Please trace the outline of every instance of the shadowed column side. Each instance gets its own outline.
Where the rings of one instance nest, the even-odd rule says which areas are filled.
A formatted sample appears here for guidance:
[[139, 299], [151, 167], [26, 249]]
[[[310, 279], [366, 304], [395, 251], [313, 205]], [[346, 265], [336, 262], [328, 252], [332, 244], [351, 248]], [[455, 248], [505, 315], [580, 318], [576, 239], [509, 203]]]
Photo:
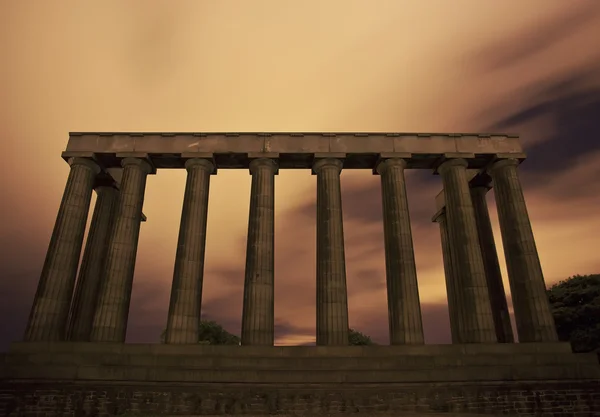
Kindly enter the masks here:
[[497, 341], [481, 251], [479, 244], [475, 215], [466, 172], [467, 162], [463, 159], [450, 159], [440, 165], [438, 170], [441, 175], [445, 192], [446, 213], [452, 265], [459, 282], [455, 287], [456, 291], [457, 318], [460, 322], [459, 326], [461, 343], [493, 343]]
[[119, 191], [115, 187], [108, 185], [96, 186], [97, 197], [81, 265], [72, 304], [67, 339], [73, 341], [89, 341], [92, 327], [95, 309], [97, 304], [101, 280], [104, 275], [104, 267], [108, 246], [108, 239], [116, 212]]
[[316, 345], [349, 345], [348, 334], [349, 328], [344, 243], [340, 174], [343, 162], [337, 159], [328, 158], [319, 160], [313, 165], [313, 171], [317, 177], [317, 299]]
[[517, 167], [519, 162], [515, 159], [506, 159], [495, 162], [490, 171], [493, 181], [499, 220], [502, 237], [515, 316], [515, 321], [520, 342], [553, 342], [558, 340], [554, 320], [551, 312], [542, 270], [528, 213], [518, 173]]
[[24, 337], [25, 341], [59, 341], [65, 339], [69, 310], [80, 257], [95, 177], [100, 171], [100, 167], [92, 160], [81, 158], [69, 158], [70, 171], [53, 231], [30, 314]]
[[153, 170], [151, 165], [145, 160], [138, 158], [126, 158], [122, 160], [123, 173], [115, 220], [110, 234], [105, 267], [105, 276], [102, 280], [98, 303], [96, 308], [90, 340], [96, 342], [125, 342], [127, 324], [138, 244], [147, 175]]
[[249, 168], [252, 178], [250, 202], [247, 243], [243, 306], [241, 345], [267, 345], [272, 346], [274, 342], [274, 185], [277, 168], [276, 162], [267, 158], [259, 158], [251, 161]]
[[417, 276], [404, 173], [406, 161], [402, 159], [387, 159], [378, 164], [376, 170], [381, 176], [382, 195], [387, 287], [389, 330], [391, 344], [424, 344], [422, 320], [420, 306]]
[[188, 159], [185, 164], [187, 177], [180, 226], [169, 308], [165, 341], [167, 343], [198, 343], [205, 254], [210, 176], [215, 170], [214, 164], [206, 159]]
[[471, 193], [476, 219], [479, 240], [482, 254], [493, 318], [498, 342], [503, 343], [513, 343], [514, 339], [511, 325], [509, 312], [495, 243], [486, 198], [486, 194], [490, 188], [488, 183], [482, 183], [486, 180], [481, 175], [476, 177], [477, 183], [471, 185]]
[[456, 293], [459, 281], [456, 275], [456, 271], [453, 266], [447, 226], [446, 210], [444, 208], [434, 215], [433, 221], [439, 224], [441, 240], [441, 244], [445, 278], [449, 316], [451, 332], [452, 343], [457, 344], [461, 343], [460, 335], [461, 331], [459, 327], [461, 323], [458, 316], [458, 310]]

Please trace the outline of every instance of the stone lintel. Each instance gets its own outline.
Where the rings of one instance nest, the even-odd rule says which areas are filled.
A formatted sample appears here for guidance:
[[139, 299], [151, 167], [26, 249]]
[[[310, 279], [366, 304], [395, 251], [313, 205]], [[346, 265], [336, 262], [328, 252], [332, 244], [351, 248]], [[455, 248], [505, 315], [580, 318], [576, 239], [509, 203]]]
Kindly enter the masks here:
[[407, 159], [407, 169], [434, 169], [444, 158], [455, 157], [466, 158], [471, 169], [483, 169], [495, 155], [521, 157], [523, 150], [518, 138], [503, 134], [453, 133], [358, 133], [354, 132], [340, 133], [314, 132], [303, 133], [261, 132], [217, 133], [179, 132], [165, 133], [104, 133], [71, 133], [66, 150], [70, 152], [89, 152], [94, 154], [101, 165], [107, 168], [119, 166], [120, 159], [114, 155], [122, 153], [145, 153], [157, 169], [183, 169], [182, 155], [186, 153], [212, 153], [219, 169], [247, 169], [250, 161], [248, 154], [277, 153], [279, 169], [310, 169], [315, 159], [327, 157], [335, 158], [344, 153], [344, 169], [373, 169], [379, 158], [400, 157]]
[[277, 152], [250, 152], [252, 153], [248, 153], [248, 157], [250, 160], [255, 159], [265, 158], [277, 160], [278, 159], [280, 154]]
[[320, 159], [330, 159], [328, 158], [335, 159], [345, 159], [347, 156], [347, 154], [342, 152], [315, 152], [313, 156], [315, 160]]

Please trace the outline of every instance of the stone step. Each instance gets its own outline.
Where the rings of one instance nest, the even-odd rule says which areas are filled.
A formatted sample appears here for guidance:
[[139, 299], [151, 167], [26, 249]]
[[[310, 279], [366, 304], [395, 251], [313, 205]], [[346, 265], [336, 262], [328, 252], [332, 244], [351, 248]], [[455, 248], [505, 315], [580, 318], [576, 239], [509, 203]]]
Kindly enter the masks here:
[[496, 355], [489, 354], [469, 355], [426, 356], [422, 355], [415, 356], [405, 355], [390, 357], [263, 357], [196, 355], [152, 354], [84, 353], [43, 352], [45, 353], [22, 353], [10, 354], [8, 360], [15, 365], [63, 365], [88, 366], [92, 365], [115, 366], [147, 366], [168, 367], [203, 370], [203, 369], [294, 370], [304, 371], [319, 370], [410, 370], [441, 368], [458, 368], [468, 366], [533, 366], [579, 364], [597, 366], [597, 356], [586, 354], [569, 354], [565, 355], [547, 354]]
[[406, 355], [413, 356], [436, 356], [486, 354], [503, 355], [530, 354], [571, 354], [570, 344], [561, 342], [557, 343], [489, 344], [435, 345], [357, 346], [236, 346], [194, 345], [140, 344], [95, 343], [77, 342], [40, 342], [30, 343], [20, 342], [11, 344], [10, 353], [62, 352], [67, 353], [116, 353], [120, 354], [195, 355], [247, 357], [319, 357], [390, 357]]
[[494, 365], [480, 366], [467, 366], [454, 368], [398, 370], [394, 369], [382, 370], [291, 370], [205, 369], [195, 369], [155, 366], [49, 365], [8, 365], [3, 368], [1, 379], [10, 380], [18, 380], [27, 379], [64, 381], [68, 380], [160, 382], [231, 383], [276, 383], [280, 384], [291, 383], [382, 383], [403, 382], [494, 381], [571, 380], [600, 379], [600, 367], [583, 364], [574, 364], [547, 366], [498, 366]]

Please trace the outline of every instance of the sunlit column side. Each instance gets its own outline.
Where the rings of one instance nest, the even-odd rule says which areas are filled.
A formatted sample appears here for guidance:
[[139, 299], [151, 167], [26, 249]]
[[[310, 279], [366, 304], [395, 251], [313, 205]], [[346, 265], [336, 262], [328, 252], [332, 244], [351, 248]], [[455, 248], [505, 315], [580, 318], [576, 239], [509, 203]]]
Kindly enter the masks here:
[[498, 342], [503, 343], [510, 343], [514, 342], [513, 332], [511, 325], [509, 312], [495, 242], [486, 199], [486, 195], [490, 187], [487, 175], [478, 175], [475, 179], [471, 181], [471, 195], [474, 208], [480, 246], [482, 254], [493, 318]]
[[95, 312], [90, 340], [97, 342], [124, 342], [125, 340], [138, 243], [147, 175], [153, 171], [152, 166], [146, 160], [139, 158], [126, 158], [122, 160], [123, 172], [114, 225], [111, 230], [105, 266], [105, 276], [102, 280], [98, 303]]
[[67, 338], [72, 341], [89, 341], [94, 315], [99, 293], [101, 279], [104, 275], [104, 264], [107, 252], [110, 229], [114, 221], [119, 191], [113, 185], [101, 185], [95, 188], [97, 196], [89, 231], [71, 308], [69, 326], [67, 334]]
[[259, 158], [251, 161], [249, 170], [252, 177], [247, 242], [243, 305], [241, 345], [274, 345], [274, 187], [277, 164], [274, 160], [267, 158]]
[[349, 345], [348, 334], [349, 328], [344, 243], [342, 208], [340, 175], [342, 167], [342, 161], [331, 158], [317, 160], [313, 166], [313, 171], [317, 177], [317, 288], [316, 341], [317, 345]]
[[468, 163], [463, 159], [450, 159], [440, 165], [437, 171], [441, 174], [445, 193], [445, 198], [448, 232], [453, 268], [459, 281], [455, 293], [457, 309], [457, 317], [460, 322], [460, 339], [462, 343], [492, 343], [497, 341], [487, 286], [483, 261], [480, 249], [474, 210], [469, 188], [466, 169]]
[[388, 308], [389, 331], [391, 344], [420, 344], [424, 343], [423, 331], [414, 251], [404, 172], [407, 162], [403, 159], [388, 159], [380, 162], [376, 169], [381, 177], [386, 268]]
[[25, 341], [59, 341], [65, 339], [67, 323], [71, 298], [75, 282], [83, 241], [95, 177], [100, 171], [100, 167], [92, 160], [81, 158], [69, 158], [70, 170], [43, 267], [24, 336]]
[[215, 171], [215, 166], [210, 160], [197, 158], [187, 160], [185, 164], [187, 175], [178, 240], [167, 323], [165, 342], [175, 344], [198, 343], [205, 255], [210, 177]]
[[498, 161], [491, 166], [490, 173], [493, 181], [498, 214], [510, 285], [517, 330], [520, 342], [552, 342], [558, 340], [557, 334], [547, 295], [543, 274], [517, 168], [519, 162], [515, 159], [506, 159]]
[[460, 337], [461, 331], [459, 328], [460, 322], [458, 315], [458, 310], [456, 294], [457, 290], [456, 288], [459, 282], [456, 275], [456, 271], [453, 267], [447, 226], [446, 209], [443, 208], [435, 214], [432, 220], [438, 223], [440, 230], [442, 254], [447, 295], [449, 317], [452, 341], [453, 345], [461, 343]]

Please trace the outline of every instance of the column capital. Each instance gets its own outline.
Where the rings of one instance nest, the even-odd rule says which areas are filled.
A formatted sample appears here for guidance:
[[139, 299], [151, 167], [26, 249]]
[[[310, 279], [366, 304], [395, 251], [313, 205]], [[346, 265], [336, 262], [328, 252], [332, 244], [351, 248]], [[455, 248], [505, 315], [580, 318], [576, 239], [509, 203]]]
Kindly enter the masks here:
[[251, 160], [249, 166], [249, 174], [253, 174], [261, 167], [265, 167], [271, 169], [276, 174], [278, 171], [278, 163], [274, 159], [270, 158], [257, 158]]
[[140, 167], [146, 174], [150, 174], [155, 171], [154, 167], [150, 163], [150, 162], [145, 159], [134, 157], [126, 157], [121, 161], [121, 165], [124, 169], [127, 166], [134, 165]]
[[192, 168], [197, 166], [206, 171], [210, 174], [216, 173], [215, 167], [216, 169], [215, 164], [211, 160], [204, 158], [193, 158], [187, 160], [184, 165], [185, 169], [189, 172]]
[[401, 169], [405, 169], [408, 163], [405, 159], [401, 158], [388, 158], [384, 159], [380, 159], [377, 163], [375, 169], [373, 173], [376, 174], [382, 175], [391, 167], [400, 167]]
[[320, 170], [326, 167], [331, 167], [337, 169], [338, 173], [341, 172], [343, 165], [343, 160], [336, 158], [322, 158], [324, 159], [319, 159], [314, 162], [312, 169], [313, 174], [318, 174]]
[[97, 175], [101, 172], [101, 167], [93, 160], [89, 158], [77, 157], [72, 157], [68, 159], [68, 162], [70, 166], [77, 165], [81, 165], [85, 166], [89, 168], [93, 171], [95, 175]]
[[493, 171], [500, 168], [508, 166], [517, 166], [521, 163], [518, 159], [512, 158], [508, 158], [504, 159], [500, 159], [492, 163], [490, 167], [490, 171]]
[[437, 170], [441, 175], [445, 171], [451, 167], [462, 167], [467, 168], [468, 164], [466, 160], [462, 158], [451, 158], [453, 159], [448, 159], [443, 162], [438, 166]]

